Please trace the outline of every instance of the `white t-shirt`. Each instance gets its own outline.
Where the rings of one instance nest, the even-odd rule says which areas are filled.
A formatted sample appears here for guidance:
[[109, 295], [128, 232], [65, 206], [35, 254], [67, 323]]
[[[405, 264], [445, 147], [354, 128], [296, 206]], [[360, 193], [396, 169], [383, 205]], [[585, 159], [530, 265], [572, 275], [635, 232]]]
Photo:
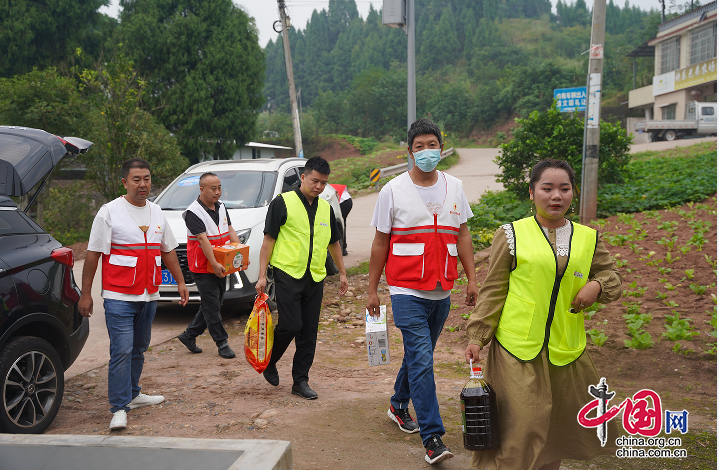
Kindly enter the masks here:
[[349, 199], [351, 199], [351, 197], [347, 188], [346, 187], [342, 194], [340, 198], [339, 201], [341, 203]]
[[[373, 215], [371, 225], [381, 232], [389, 234], [392, 228], [394, 204], [391, 189], [386, 184], [380, 192]], [[438, 180], [434, 185], [426, 187], [415, 185], [424, 203], [432, 214], [438, 214], [442, 209], [446, 196], [446, 183], [442, 172], [438, 172]], [[389, 286], [390, 295], [409, 295], [430, 300], [442, 300], [450, 295], [450, 291], [443, 290], [439, 282], [434, 290], [420, 290], [394, 286]], [[463, 192], [461, 202], [464, 210], [460, 210], [460, 224], [466, 223], [473, 215], [469, 204]]]
[[[112, 234], [112, 224], [109, 211], [103, 204], [94, 219], [91, 231], [87, 250], [98, 252], [109, 255], [111, 250]], [[153, 294], [149, 294], [147, 290], [141, 295], [135, 295], [102, 290], [102, 298], [127, 301], [151, 301], [160, 299], [159, 291]], [[151, 212], [148, 203], [143, 207], [138, 207], [131, 204], [123, 198], [123, 201], [134, 221], [137, 223], [138, 227], [150, 225]], [[161, 252], [169, 252], [178, 246], [178, 244], [165, 218], [165, 230], [163, 233], [161, 241]]]

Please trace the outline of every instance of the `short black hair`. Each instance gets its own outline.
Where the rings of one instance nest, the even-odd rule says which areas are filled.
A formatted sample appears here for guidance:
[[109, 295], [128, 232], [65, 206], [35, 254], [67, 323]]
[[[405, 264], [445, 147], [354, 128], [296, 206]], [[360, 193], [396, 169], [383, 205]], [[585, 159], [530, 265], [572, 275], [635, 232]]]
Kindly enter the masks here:
[[151, 170], [149, 164], [146, 160], [138, 158], [132, 158], [123, 163], [121, 170], [123, 179], [127, 180], [131, 169], [133, 168], [146, 169]]
[[430, 120], [426, 118], [420, 118], [411, 125], [407, 133], [408, 143], [409, 148], [411, 149], [415, 138], [420, 135], [429, 135], [431, 134], [436, 136], [441, 147], [442, 143], [442, 137], [440, 128]]
[[560, 169], [566, 171], [570, 180], [571, 187], [575, 195], [577, 194], [576, 179], [576, 173], [568, 162], [564, 160], [550, 159], [546, 159], [537, 163], [532, 169], [530, 173], [529, 186], [534, 192], [536, 185], [540, 179], [544, 171], [551, 168], [554, 169]]
[[304, 169], [304, 174], [309, 175], [313, 170], [324, 175], [330, 175], [330, 166], [328, 162], [323, 158], [319, 156], [315, 156], [307, 160]]
[[208, 177], [215, 176], [213, 177], [217, 177], [217, 175], [215, 173], [211, 172], [206, 172], [202, 174], [199, 179], [199, 184], [201, 185], [203, 180]]

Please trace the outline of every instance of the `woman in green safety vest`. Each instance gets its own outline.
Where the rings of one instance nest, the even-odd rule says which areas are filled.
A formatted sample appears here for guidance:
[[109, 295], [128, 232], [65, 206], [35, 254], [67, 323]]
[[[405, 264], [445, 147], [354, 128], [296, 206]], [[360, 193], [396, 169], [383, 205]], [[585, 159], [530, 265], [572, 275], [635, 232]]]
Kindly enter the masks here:
[[587, 393], [590, 385], [598, 386], [600, 379], [596, 368], [587, 351], [583, 311], [595, 302], [606, 304], [620, 297], [622, 279], [609, 254], [594, 229], [566, 220], [565, 215], [572, 205], [575, 188], [575, 173], [567, 161], [545, 160], [535, 165], [530, 174], [529, 191], [535, 215], [500, 227], [495, 234], [490, 256], [488, 274], [479, 294], [477, 305], [467, 325], [468, 345], [465, 355], [467, 360], [478, 361], [480, 349], [490, 342], [486, 365], [487, 379], [497, 393], [499, 420], [499, 449], [474, 452], [472, 466], [481, 469], [525, 469], [558, 470], [562, 459], [588, 460], [602, 453], [614, 453], [618, 429], [612, 420], [598, 433], [595, 428], [583, 428], [576, 418], [581, 408], [596, 398]]

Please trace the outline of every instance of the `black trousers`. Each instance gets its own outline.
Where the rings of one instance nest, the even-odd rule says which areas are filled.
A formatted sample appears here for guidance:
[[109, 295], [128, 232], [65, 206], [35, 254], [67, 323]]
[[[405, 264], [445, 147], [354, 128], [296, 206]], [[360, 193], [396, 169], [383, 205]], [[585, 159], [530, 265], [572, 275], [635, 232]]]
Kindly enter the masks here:
[[346, 219], [351, 210], [353, 206], [352, 199], [348, 199], [340, 203], [340, 208], [344, 223], [344, 227], [342, 245], [343, 250], [346, 250], [347, 245], [346, 241], [347, 225]]
[[276, 298], [278, 311], [278, 323], [274, 331], [274, 340], [270, 365], [276, 365], [294, 338], [296, 349], [293, 361], [292, 377], [295, 384], [308, 381], [308, 375], [314, 359], [321, 306], [323, 295], [323, 281], [315, 283], [308, 271], [299, 281], [278, 268], [273, 268], [274, 272]]
[[197, 313], [193, 321], [186, 329], [186, 335], [192, 339], [202, 334], [207, 329], [218, 347], [223, 347], [227, 341], [228, 335], [222, 323], [221, 312], [221, 306], [224, 296], [226, 288], [226, 280], [210, 273], [191, 273], [194, 279], [201, 298], [201, 303]]

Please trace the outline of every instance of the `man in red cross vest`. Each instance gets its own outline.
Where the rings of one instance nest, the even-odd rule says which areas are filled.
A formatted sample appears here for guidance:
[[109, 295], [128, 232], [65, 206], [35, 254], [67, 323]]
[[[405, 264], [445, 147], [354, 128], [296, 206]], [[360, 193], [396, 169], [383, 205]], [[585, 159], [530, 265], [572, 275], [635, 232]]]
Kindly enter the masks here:
[[[235, 358], [235, 354], [228, 344], [228, 335], [222, 323], [221, 307], [226, 289], [225, 268], [214, 258], [213, 247], [225, 245], [230, 242], [239, 243], [239, 239], [231, 224], [230, 216], [220, 198], [222, 191], [222, 185], [219, 177], [215, 173], [207, 172], [200, 176], [199, 181], [200, 196], [187, 209], [183, 214], [187, 230], [187, 253], [188, 265], [201, 298], [201, 304], [193, 321], [178, 338], [192, 353], [201, 353], [202, 349], [197, 346], [195, 339], [207, 329], [215, 342], [220, 356], [227, 359]], [[214, 272], [209, 273], [207, 269], [208, 259]]]
[[162, 403], [164, 396], [142, 394], [139, 382], [144, 363], [144, 352], [150, 347], [151, 329], [159, 296], [159, 286], [162, 282], [162, 261], [177, 281], [181, 305], [186, 305], [189, 296], [175, 251], [177, 243], [159, 206], [147, 200], [151, 187], [150, 166], [145, 160], [134, 158], [124, 163], [121, 170], [123, 184], [128, 193], [100, 207], [93, 222], [82, 277], [82, 292], [78, 307], [81, 314], [89, 318], [93, 312], [92, 285], [99, 261], [102, 256], [102, 291], [105, 319], [110, 341], [110, 356], [108, 378], [108, 396], [113, 416], [109, 429], [121, 429], [127, 426], [127, 410]]
[[[379, 316], [378, 284], [384, 267], [391, 297], [393, 322], [403, 333], [404, 357], [395, 384], [387, 414], [403, 432], [412, 433], [419, 432], [426, 450], [425, 461], [434, 464], [454, 456], [440, 439], [445, 431], [439, 411], [433, 372], [433, 351], [450, 309], [450, 292], [458, 275], [458, 258], [462, 263], [468, 281], [466, 305], [474, 305], [478, 296], [471, 237], [465, 221], [472, 216], [460, 179], [436, 170], [442, 151], [442, 135], [438, 126], [427, 119], [418, 119], [408, 129], [408, 152], [414, 164], [413, 168], [392, 180], [382, 190], [377, 201], [372, 221], [376, 231], [371, 251], [367, 308], [371, 316]], [[411, 399], [418, 419], [418, 423], [410, 416], [408, 408]]]

